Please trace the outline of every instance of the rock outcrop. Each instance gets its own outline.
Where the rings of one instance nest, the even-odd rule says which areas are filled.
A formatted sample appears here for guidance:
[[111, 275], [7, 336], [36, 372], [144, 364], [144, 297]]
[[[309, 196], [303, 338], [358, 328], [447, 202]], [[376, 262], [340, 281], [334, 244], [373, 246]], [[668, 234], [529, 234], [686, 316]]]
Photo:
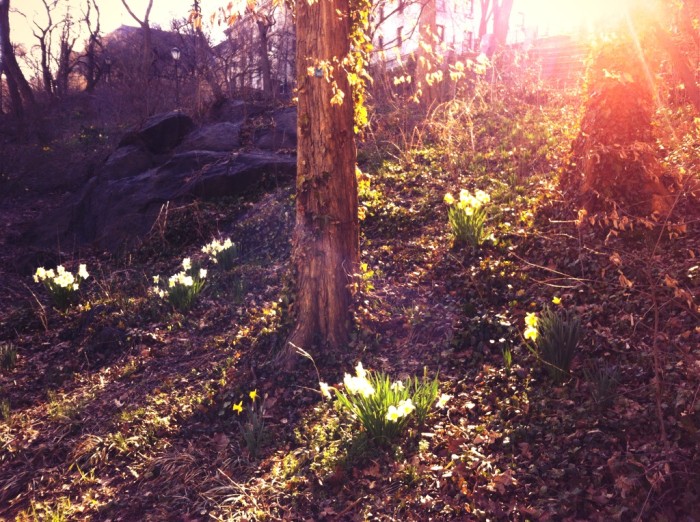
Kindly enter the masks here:
[[202, 126], [196, 129], [191, 119], [181, 112], [176, 112], [155, 116], [137, 130], [126, 135], [104, 164], [77, 194], [71, 196], [61, 208], [50, 213], [28, 233], [27, 239], [37, 247], [54, 249], [58, 246], [88, 244], [114, 252], [130, 247], [151, 230], [161, 211], [169, 204], [180, 205], [196, 199], [210, 199], [238, 195], [262, 186], [292, 182], [296, 171], [296, 158], [292, 155], [273, 152], [282, 149], [290, 149], [296, 145], [296, 110], [285, 109], [272, 115], [273, 124], [271, 128], [254, 133], [244, 152], [241, 148], [241, 130], [245, 121], [220, 122]]

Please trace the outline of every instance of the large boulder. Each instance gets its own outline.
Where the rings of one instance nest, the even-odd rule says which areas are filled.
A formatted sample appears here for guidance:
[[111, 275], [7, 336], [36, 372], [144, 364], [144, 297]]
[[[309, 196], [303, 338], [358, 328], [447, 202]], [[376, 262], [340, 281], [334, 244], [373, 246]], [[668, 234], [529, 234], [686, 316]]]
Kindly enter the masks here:
[[213, 106], [210, 113], [210, 118], [215, 121], [225, 121], [235, 123], [240, 123], [247, 119], [256, 117], [265, 112], [269, 108], [265, 105], [248, 102], [241, 100], [230, 100], [226, 99], [221, 101]]
[[[271, 114], [269, 128], [259, 130], [252, 138], [253, 146], [263, 150], [253, 153], [233, 152], [241, 147], [241, 129], [245, 122], [221, 122], [202, 126], [195, 130], [192, 120], [180, 111], [154, 116], [137, 130], [124, 137], [117, 148], [93, 177], [86, 181], [79, 193], [70, 196], [60, 208], [49, 213], [26, 233], [25, 240], [40, 249], [54, 250], [58, 247], [90, 244], [114, 252], [130, 247], [151, 230], [159, 215], [167, 205], [180, 205], [197, 198], [208, 199], [239, 195], [249, 190], [293, 180], [296, 172], [295, 156], [271, 152], [296, 147], [296, 109], [282, 109]], [[233, 104], [229, 108], [232, 114], [237, 109], [244, 110], [244, 106]]]
[[228, 122], [223, 122], [210, 125], [206, 125], [188, 134], [178, 149], [185, 151], [196, 150], [221, 151], [231, 151], [241, 146], [240, 134], [241, 124], [236, 124]]
[[162, 165], [130, 177], [112, 178], [101, 176], [91, 179], [81, 192], [60, 209], [51, 213], [30, 232], [29, 238], [36, 246], [45, 247], [60, 244], [90, 244], [114, 253], [130, 247], [151, 230], [158, 216], [167, 205], [185, 203], [196, 198], [213, 199], [230, 195], [238, 195], [268, 181], [277, 183], [290, 181], [295, 177], [296, 163], [294, 156], [263, 152], [234, 154], [206, 151], [189, 151], [174, 156]]
[[105, 163], [99, 175], [107, 179], [119, 179], [134, 176], [149, 169], [155, 164], [152, 156], [144, 146], [140, 144], [133, 144], [131, 145], [126, 145], [116, 149], [109, 157]]
[[273, 114], [271, 127], [260, 129], [254, 134], [253, 145], [259, 149], [268, 150], [292, 149], [296, 148], [297, 142], [297, 112], [296, 108], [288, 108], [277, 111]]
[[175, 111], [167, 113], [159, 114], [148, 119], [137, 131], [127, 134], [119, 143], [118, 147], [123, 147], [128, 145], [141, 144], [150, 152], [154, 154], [162, 154], [170, 151], [182, 142], [184, 137], [194, 128], [194, 124], [190, 117], [179, 111]]

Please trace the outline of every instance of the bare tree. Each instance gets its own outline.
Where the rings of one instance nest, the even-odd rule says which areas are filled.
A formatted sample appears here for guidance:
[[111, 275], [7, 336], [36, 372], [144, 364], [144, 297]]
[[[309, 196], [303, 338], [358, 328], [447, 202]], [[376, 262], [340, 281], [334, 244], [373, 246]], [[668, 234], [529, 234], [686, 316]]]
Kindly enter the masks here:
[[274, 16], [274, 6], [267, 14], [261, 10], [252, 12], [258, 29], [259, 41], [259, 52], [261, 68], [261, 72], [263, 81], [263, 91], [267, 97], [272, 97], [273, 93], [271, 77], [271, 64], [268, 46], [268, 34], [270, 30], [276, 23]]
[[[83, 13], [83, 21], [84, 21], [89, 33], [87, 44], [82, 59], [85, 66], [86, 92], [93, 92], [99, 80], [102, 73], [101, 69], [98, 65], [97, 51], [101, 48], [100, 35], [100, 11], [96, 0], [86, 0], [86, 7]], [[93, 8], [95, 13], [93, 20]]]
[[69, 7], [61, 23], [61, 32], [59, 42], [59, 51], [57, 61], [56, 81], [55, 92], [60, 96], [67, 94], [69, 86], [69, 78], [78, 63], [74, 56], [73, 51], [77, 38], [77, 33], [74, 32], [74, 23]]
[[32, 31], [38, 42], [40, 53], [40, 72], [42, 79], [44, 91], [52, 98], [54, 94], [54, 84], [50, 66], [51, 46], [51, 37], [54, 26], [52, 15], [53, 9], [57, 5], [55, 0], [50, 4], [48, 0], [42, 0], [46, 13], [46, 22], [41, 25], [36, 18], [32, 21], [34, 26]]
[[514, 0], [493, 0], [494, 26], [493, 37], [490, 43], [488, 52], [489, 56], [493, 55], [496, 51], [505, 47], [509, 28], [509, 22], [513, 6]]
[[152, 38], [149, 21], [150, 14], [154, 0], [149, 0], [144, 17], [141, 20], [132, 10], [126, 0], [121, 0], [129, 15], [138, 23], [142, 30], [144, 44], [142, 58], [142, 72], [145, 78], [150, 77], [150, 70], [152, 59]]
[[438, 43], [436, 37], [437, 19], [436, 0], [426, 0], [422, 7], [418, 20], [419, 28], [419, 41], [418, 56], [416, 72], [416, 87], [421, 90], [421, 104], [428, 109], [436, 99], [437, 95], [437, 87], [429, 76], [432, 72], [432, 70], [437, 64], [434, 58], [437, 55], [435, 47]]
[[10, 27], [9, 18], [10, 0], [0, 0], [0, 52], [2, 59], [2, 72], [6, 75], [13, 112], [18, 116], [23, 114], [23, 103], [34, 104], [34, 96], [32, 91], [17, 62], [14, 49], [10, 37]]

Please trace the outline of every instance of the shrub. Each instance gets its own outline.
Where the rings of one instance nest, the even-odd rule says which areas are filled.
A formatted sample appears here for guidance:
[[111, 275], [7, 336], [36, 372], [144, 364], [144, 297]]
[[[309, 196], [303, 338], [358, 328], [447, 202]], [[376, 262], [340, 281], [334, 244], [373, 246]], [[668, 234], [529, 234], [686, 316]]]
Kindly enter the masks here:
[[484, 228], [486, 217], [486, 210], [484, 205], [490, 202], [490, 195], [478, 189], [473, 196], [468, 190], [464, 189], [460, 191], [459, 200], [456, 202], [451, 193], [447, 193], [444, 198], [444, 202], [448, 205], [448, 220], [454, 240], [455, 245], [467, 244], [473, 246], [478, 246], [483, 242], [484, 236]]
[[64, 310], [70, 306], [76, 298], [80, 283], [89, 277], [85, 264], [80, 264], [77, 277], [65, 269], [62, 265], [58, 265], [55, 270], [51, 269], [47, 270], [42, 267], [38, 267], [33, 277], [35, 282], [44, 284], [56, 308]]
[[202, 252], [209, 256], [212, 262], [219, 265], [225, 270], [232, 269], [240, 254], [239, 246], [232, 242], [230, 238], [226, 238], [223, 243], [216, 239], [201, 248]]

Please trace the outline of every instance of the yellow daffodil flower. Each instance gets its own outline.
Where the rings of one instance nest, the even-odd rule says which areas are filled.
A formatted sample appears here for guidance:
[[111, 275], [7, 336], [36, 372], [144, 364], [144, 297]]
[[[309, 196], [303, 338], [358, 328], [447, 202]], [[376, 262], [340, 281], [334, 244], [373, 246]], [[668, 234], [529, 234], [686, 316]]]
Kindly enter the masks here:
[[526, 340], [529, 340], [536, 341], [536, 340], [538, 336], [538, 332], [537, 328], [530, 326], [528, 326], [525, 330], [523, 335]]
[[257, 394], [257, 390], [254, 390], [249, 393], [250, 400], [254, 401], [256, 400], [258, 395]]
[[552, 299], [552, 303], [556, 305], [560, 305], [562, 301], [560, 297], [556, 296], [555, 295]]
[[233, 409], [239, 416], [241, 412], [242, 414], [243, 408], [242, 401], [241, 400], [238, 404], [234, 404], [233, 407]]
[[530, 312], [532, 313], [527, 313], [525, 317], [525, 322], [526, 326], [534, 328], [536, 327], [538, 323], [538, 319], [536, 315], [537, 314]]

